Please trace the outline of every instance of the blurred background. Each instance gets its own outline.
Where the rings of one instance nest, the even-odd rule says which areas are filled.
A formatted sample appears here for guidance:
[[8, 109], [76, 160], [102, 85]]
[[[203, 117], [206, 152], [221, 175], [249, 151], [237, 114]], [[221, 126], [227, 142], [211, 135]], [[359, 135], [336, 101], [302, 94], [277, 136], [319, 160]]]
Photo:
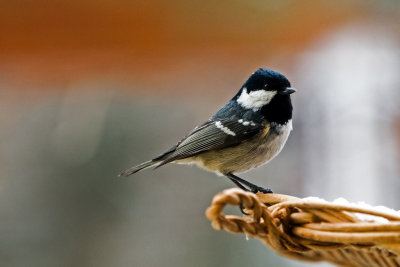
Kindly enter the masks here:
[[[294, 104], [294, 130], [281, 154], [269, 164], [241, 176], [257, 184], [270, 187], [276, 192], [302, 197], [315, 196], [331, 200], [339, 197], [399, 209], [400, 115], [400, 2], [396, 0], [297, 1], [293, 0], [173, 1], [154, 0], [142, 1], [105, 0], [61, 1], [30, 0], [10, 1], [2, 0], [0, 7], [0, 266], [311, 266], [282, 258], [269, 251], [257, 240], [213, 230], [203, 214], [215, 193], [234, 185], [226, 179], [193, 167], [171, 165], [152, 171], [145, 171], [127, 179], [115, 177], [120, 171], [157, 155], [170, 147], [196, 125], [205, 121], [234, 95], [251, 73], [261, 66], [284, 72], [298, 92], [292, 96]], [[312, 266], [331, 266], [321, 262]]]

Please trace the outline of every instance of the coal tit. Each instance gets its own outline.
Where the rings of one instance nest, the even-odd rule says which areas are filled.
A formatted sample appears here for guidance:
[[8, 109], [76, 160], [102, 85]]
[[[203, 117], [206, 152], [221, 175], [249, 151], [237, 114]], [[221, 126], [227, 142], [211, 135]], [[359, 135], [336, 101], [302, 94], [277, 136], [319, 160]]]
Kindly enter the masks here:
[[121, 173], [120, 176], [128, 176], [149, 167], [159, 167], [168, 163], [189, 164], [195, 164], [204, 169], [214, 172], [219, 175], [225, 176], [241, 188], [248, 191], [256, 192], [271, 193], [271, 190], [257, 186], [235, 175], [252, 169], [268, 162], [280, 152], [285, 144], [292, 129], [292, 107], [290, 95], [296, 91], [285, 76], [274, 70], [260, 68], [251, 75], [233, 98], [205, 123], [195, 128], [185, 137], [169, 150], [155, 158], [131, 168]]

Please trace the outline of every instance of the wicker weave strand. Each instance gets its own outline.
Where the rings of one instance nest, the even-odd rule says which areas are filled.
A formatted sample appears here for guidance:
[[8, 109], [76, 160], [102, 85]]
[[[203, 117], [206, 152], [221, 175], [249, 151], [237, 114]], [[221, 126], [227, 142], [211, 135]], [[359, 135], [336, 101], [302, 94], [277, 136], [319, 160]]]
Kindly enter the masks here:
[[[294, 197], [276, 194], [255, 194], [235, 188], [225, 190], [214, 197], [211, 206], [206, 210], [206, 215], [215, 230], [225, 230], [232, 233], [244, 233], [250, 237], [256, 237], [279, 254], [288, 258], [306, 261], [328, 261], [341, 266], [400, 266], [400, 216], [365, 208], [359, 207], [309, 201], [302, 200]], [[247, 214], [242, 217], [222, 214], [226, 205], [242, 206]], [[361, 221], [355, 214], [357, 213], [371, 215], [384, 218], [388, 221], [384, 223]]]

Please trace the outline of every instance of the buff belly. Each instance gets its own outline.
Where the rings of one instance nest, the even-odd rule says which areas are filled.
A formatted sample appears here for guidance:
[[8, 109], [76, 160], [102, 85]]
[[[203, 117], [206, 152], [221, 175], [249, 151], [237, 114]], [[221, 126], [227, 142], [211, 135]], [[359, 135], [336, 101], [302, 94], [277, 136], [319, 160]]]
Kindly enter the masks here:
[[282, 149], [289, 136], [291, 129], [291, 124], [290, 127], [286, 127], [277, 131], [272, 131], [267, 129], [250, 139], [236, 146], [231, 147], [218, 150], [209, 151], [196, 156], [174, 162], [181, 164], [195, 164], [204, 169], [215, 172], [218, 174], [223, 175], [229, 173], [241, 173], [260, 166], [268, 162], [278, 154]]

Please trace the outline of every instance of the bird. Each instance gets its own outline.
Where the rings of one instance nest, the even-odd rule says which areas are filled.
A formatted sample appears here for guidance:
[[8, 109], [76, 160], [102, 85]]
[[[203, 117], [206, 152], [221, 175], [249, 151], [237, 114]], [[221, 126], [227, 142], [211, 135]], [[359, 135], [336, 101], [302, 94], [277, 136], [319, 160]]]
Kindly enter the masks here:
[[266, 164], [281, 152], [292, 130], [292, 114], [293, 108], [290, 95], [296, 91], [285, 76], [277, 71], [260, 67], [257, 71], [253, 72], [234, 97], [208, 120], [204, 123], [196, 127], [171, 148], [157, 157], [126, 170], [118, 175], [126, 177], [145, 169], [152, 167], [158, 168], [168, 163], [187, 164], [194, 164], [201, 168], [215, 173], [219, 176], [225, 176], [241, 189], [256, 193], [272, 193], [271, 189], [258, 186], [236, 175]]

